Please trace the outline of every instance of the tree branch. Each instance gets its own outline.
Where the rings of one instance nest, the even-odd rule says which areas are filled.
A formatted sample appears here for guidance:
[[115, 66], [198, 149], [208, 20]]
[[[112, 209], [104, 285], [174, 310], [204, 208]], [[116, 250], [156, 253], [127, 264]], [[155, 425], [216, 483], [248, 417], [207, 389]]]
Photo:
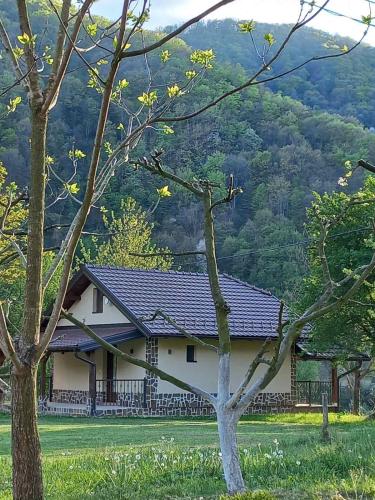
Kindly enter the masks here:
[[139, 318], [143, 321], [147, 321], [151, 322], [155, 320], [158, 316], [162, 318], [169, 324], [174, 327], [177, 331], [197, 344], [209, 349], [217, 353], [218, 351], [217, 347], [200, 339], [192, 334], [189, 333], [186, 329], [182, 327], [174, 320], [168, 315], [161, 310], [157, 309], [152, 316], [145, 318]]
[[17, 80], [16, 84], [21, 83], [28, 89], [27, 83], [18, 63], [18, 61], [13, 51], [13, 48], [11, 43], [7, 32], [0, 18], [0, 37], [3, 44], [5, 50], [9, 57], [13, 67]]
[[11, 361], [14, 366], [16, 370], [22, 369], [22, 364], [17, 354], [11, 337], [8, 329], [5, 315], [2, 302], [0, 302], [0, 347], [7, 359]]
[[235, 0], [222, 0], [205, 11], [191, 19], [183, 24], [178, 28], [172, 32], [162, 38], [156, 42], [148, 46], [137, 50], [129, 51], [123, 51], [120, 57], [124, 58], [135, 57], [141, 55], [146, 54], [162, 46], [170, 40], [171, 40], [184, 31], [192, 25], [197, 23], [206, 17], [213, 12], [226, 5], [233, 2]]
[[184, 187], [195, 194], [199, 196], [203, 195], [203, 190], [199, 187], [197, 183], [193, 183], [185, 180], [174, 174], [165, 170], [162, 168], [161, 157], [165, 151], [162, 150], [155, 150], [154, 154], [151, 154], [152, 161], [150, 162], [146, 157], [142, 158], [137, 161], [130, 162], [137, 168], [141, 167], [147, 170], [152, 173], [171, 180]]
[[81, 8], [79, 9], [73, 29], [69, 39], [69, 43], [61, 58], [61, 62], [57, 71], [56, 75], [51, 73], [49, 86], [46, 92], [42, 110], [46, 114], [55, 104], [60, 90], [61, 84], [70, 61], [71, 56], [83, 22], [84, 16], [94, 1], [95, 0], [85, 0]]
[[372, 173], [375, 173], [375, 166], [368, 162], [362, 159], [360, 159], [357, 164], [358, 167], [361, 167]]

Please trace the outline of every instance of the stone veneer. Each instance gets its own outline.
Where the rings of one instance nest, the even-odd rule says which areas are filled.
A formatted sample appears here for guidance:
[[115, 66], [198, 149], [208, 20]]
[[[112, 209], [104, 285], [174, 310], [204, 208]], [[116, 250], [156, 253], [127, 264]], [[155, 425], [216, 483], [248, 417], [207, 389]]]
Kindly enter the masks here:
[[[147, 370], [146, 375], [147, 384], [146, 393], [146, 405], [144, 405], [143, 396], [131, 399], [125, 397], [118, 406], [102, 405], [103, 398], [98, 393], [96, 408], [96, 416], [209, 416], [215, 413], [213, 407], [206, 401], [192, 393], [158, 393], [158, 378], [151, 372]], [[245, 414], [276, 413], [284, 413], [293, 411], [296, 400], [296, 358], [293, 347], [291, 359], [291, 392], [283, 393], [271, 393], [263, 392], [258, 394], [250, 403]], [[40, 413], [48, 413], [68, 415], [84, 415], [89, 416], [91, 412], [91, 403], [87, 391], [77, 391], [59, 390], [53, 389], [53, 403], [45, 400], [40, 401], [39, 407]], [[146, 340], [146, 361], [155, 366], [158, 364], [158, 338], [151, 338]], [[69, 405], [81, 405], [80, 409]], [[54, 402], [61, 404], [53, 406]]]

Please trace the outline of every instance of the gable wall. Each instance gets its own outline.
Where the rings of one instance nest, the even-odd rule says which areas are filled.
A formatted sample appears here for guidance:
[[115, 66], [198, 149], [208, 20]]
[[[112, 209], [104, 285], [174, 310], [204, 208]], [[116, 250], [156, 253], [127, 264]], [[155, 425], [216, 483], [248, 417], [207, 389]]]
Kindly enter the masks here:
[[[89, 325], [114, 324], [119, 323], [130, 323], [130, 321], [110, 302], [106, 304], [104, 298], [103, 309], [103, 313], [93, 313], [93, 293], [94, 285], [90, 284], [81, 296], [81, 299], [76, 301], [70, 308], [69, 311], [78, 319]], [[73, 326], [67, 319], [61, 319], [58, 324], [58, 326]]]

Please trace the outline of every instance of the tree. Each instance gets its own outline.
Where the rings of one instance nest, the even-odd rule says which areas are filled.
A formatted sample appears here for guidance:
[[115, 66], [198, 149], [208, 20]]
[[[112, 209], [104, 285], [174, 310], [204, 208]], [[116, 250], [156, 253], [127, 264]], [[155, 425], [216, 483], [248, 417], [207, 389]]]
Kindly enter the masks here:
[[[225, 198], [216, 198], [215, 193], [217, 186], [208, 180], [189, 180], [181, 178], [164, 168], [161, 161], [162, 151], [156, 151], [149, 160], [145, 158], [133, 163], [138, 168], [143, 168], [153, 174], [184, 187], [196, 196], [202, 203], [206, 263], [211, 292], [216, 314], [218, 341], [218, 347], [197, 338], [161, 310], [157, 310], [149, 320], [153, 320], [159, 316], [172, 325], [183, 335], [202, 346], [216, 352], [218, 360], [217, 396], [212, 395], [141, 360], [122, 352], [97, 336], [91, 328], [78, 320], [68, 313], [63, 312], [64, 317], [83, 330], [100, 345], [114, 354], [134, 364], [150, 370], [161, 378], [210, 402], [216, 411], [224, 474], [229, 494], [246, 490], [241, 470], [236, 435], [237, 424], [252, 399], [273, 380], [302, 331], [312, 322], [318, 320], [327, 314], [336, 312], [352, 300], [361, 288], [373, 275], [375, 268], [375, 248], [373, 235], [370, 242], [371, 252], [369, 259], [365, 259], [354, 269], [346, 271], [344, 277], [335, 280], [330, 271], [329, 257], [326, 251], [326, 242], [332, 231], [347, 215], [354, 206], [365, 204], [371, 199], [355, 196], [341, 197], [337, 208], [338, 212], [332, 215], [324, 206], [313, 205], [311, 210], [316, 215], [316, 251], [323, 279], [321, 290], [301, 313], [288, 319], [284, 319], [284, 303], [281, 302], [277, 327], [278, 341], [267, 340], [245, 373], [242, 381], [232, 395], [230, 391], [230, 379], [231, 339], [228, 317], [230, 313], [230, 305], [226, 300], [221, 290], [217, 262], [215, 243], [214, 212], [224, 204], [232, 202], [234, 198], [243, 191], [239, 188], [233, 188], [233, 178], [231, 178]], [[266, 369], [261, 375], [256, 369], [261, 365], [265, 365]]]
[[[77, 9], [71, 0], [63, 0], [59, 3], [49, 0], [35, 1], [17, 0], [18, 18], [21, 33], [12, 41], [3, 23], [0, 19], [0, 38], [10, 61], [16, 79], [6, 91], [21, 86], [25, 94], [9, 99], [8, 112], [12, 114], [25, 96], [28, 103], [31, 134], [29, 168], [27, 253], [21, 255], [26, 274], [22, 324], [17, 343], [10, 334], [4, 310], [0, 307], [0, 347], [12, 365], [12, 433], [13, 495], [16, 500], [38, 500], [43, 498], [41, 454], [37, 424], [36, 379], [38, 365], [48, 346], [60, 316], [76, 249], [89, 214], [104, 192], [112, 176], [124, 164], [146, 130], [162, 129], [165, 134], [174, 133], [169, 124], [192, 119], [245, 89], [294, 72], [296, 66], [283, 73], [266, 76], [268, 69], [280, 58], [293, 35], [318, 15], [327, 4], [328, 0], [320, 7], [302, 2], [298, 19], [278, 45], [271, 33], [264, 34], [263, 49], [256, 51], [259, 63], [258, 69], [241, 84], [224, 91], [217, 89], [215, 97], [186, 113], [179, 113], [179, 103], [205, 75], [213, 65], [214, 55], [212, 50], [194, 50], [187, 59], [186, 67], [177, 77], [154, 80], [149, 61], [154, 54], [164, 66], [171, 56], [169, 43], [185, 30], [233, 0], [222, 0], [167, 34], [149, 37], [143, 28], [149, 14], [149, 0], [143, 0], [137, 8], [134, 0], [123, 0], [121, 17], [113, 23], [93, 19], [90, 10], [95, 0], [83, 0]], [[50, 138], [48, 131], [49, 118], [60, 98], [60, 92], [73, 62], [87, 68], [89, 77], [87, 86], [99, 95], [100, 104], [89, 121], [96, 124], [95, 138], [89, 152], [82, 151], [74, 143], [68, 155], [71, 165], [69, 175], [63, 176], [56, 166], [56, 159], [49, 155], [48, 145]], [[77, 209], [49, 269], [43, 269], [45, 217], [47, 209], [60, 200], [68, 200]], [[229, 491], [244, 489], [234, 449], [230, 451], [234, 424], [225, 420], [228, 432], [222, 427], [223, 445], [228, 448], [225, 452], [225, 472]], [[36, 4], [42, 16], [50, 14], [60, 21], [52, 46], [44, 46], [42, 32], [35, 32], [29, 10]], [[121, 70], [122, 65], [132, 58], [144, 67], [145, 87], [131, 100], [126, 93], [132, 84]], [[217, 287], [214, 268], [212, 269], [213, 293], [219, 299], [218, 314], [223, 330], [223, 339], [220, 353], [224, 371], [228, 368], [228, 348], [230, 342], [226, 319], [226, 306]], [[57, 272], [61, 272], [58, 288], [50, 316], [42, 335], [41, 328], [44, 295], [51, 280]], [[120, 123], [121, 139], [111, 143], [109, 113], [114, 106], [119, 106], [126, 121]], [[350, 47], [341, 47], [337, 51], [307, 59], [298, 68], [312, 61], [343, 56], [358, 46], [359, 42]], [[194, 187], [194, 193], [202, 196], [208, 210], [211, 197], [210, 184]], [[76, 174], [79, 162], [85, 163], [87, 170], [85, 178], [81, 184]], [[254, 21], [239, 24], [240, 32], [251, 33], [254, 29]], [[210, 217], [206, 212], [207, 231], [212, 232]], [[167, 177], [173, 182], [180, 178], [170, 172]], [[364, 19], [367, 33], [372, 17]], [[210, 252], [214, 251], [213, 242], [207, 235]], [[280, 351], [291, 347], [280, 341]], [[191, 190], [189, 181], [182, 181], [182, 186]], [[55, 181], [50, 196], [51, 178]], [[85, 109], [77, 119], [84, 119]], [[220, 411], [227, 416], [221, 402]], [[79, 94], [75, 93], [75, 102], [79, 101]], [[228, 381], [223, 379], [223, 391]]]
[[[102, 265], [110, 265], [123, 267], [169, 270], [172, 263], [171, 257], [160, 255], [169, 253], [167, 249], [161, 249], [152, 243], [151, 238], [153, 226], [148, 220], [148, 213], [142, 210], [132, 197], [121, 201], [121, 205], [122, 215], [117, 219], [112, 211], [108, 217], [105, 207], [102, 207], [104, 228], [106, 232], [104, 241], [99, 243], [100, 235], [92, 235], [88, 243], [81, 241], [81, 249], [82, 257], [76, 260], [78, 264], [86, 262]], [[147, 260], [133, 254], [141, 254], [144, 253], [148, 254], [152, 253], [156, 256]]]
[[[334, 233], [326, 240], [326, 252], [329, 257], [331, 274], [336, 281], [342, 279], [363, 262], [371, 257], [373, 242], [371, 235], [375, 218], [375, 178], [369, 175], [364, 181], [363, 187], [351, 194], [337, 192], [320, 196], [315, 193], [314, 208], [309, 211], [308, 235], [313, 242], [318, 237], [320, 230], [320, 222], [323, 217], [338, 219]], [[340, 315], [331, 312], [314, 323], [310, 340], [311, 348], [318, 351], [336, 350], [338, 358], [345, 365], [346, 358], [358, 353], [366, 353], [372, 360], [375, 355], [375, 277], [371, 276], [366, 281], [356, 297], [349, 300], [340, 310]], [[299, 308], [303, 308], [321, 293], [324, 286], [324, 277], [319, 256], [313, 246], [309, 253], [309, 272], [300, 290]], [[346, 372], [353, 390], [353, 413], [359, 414], [359, 381], [371, 371], [371, 363], [367, 363], [361, 368], [362, 363], [354, 362], [349, 364]], [[340, 182], [345, 185], [347, 180], [344, 176]], [[345, 213], [341, 212], [345, 206]]]

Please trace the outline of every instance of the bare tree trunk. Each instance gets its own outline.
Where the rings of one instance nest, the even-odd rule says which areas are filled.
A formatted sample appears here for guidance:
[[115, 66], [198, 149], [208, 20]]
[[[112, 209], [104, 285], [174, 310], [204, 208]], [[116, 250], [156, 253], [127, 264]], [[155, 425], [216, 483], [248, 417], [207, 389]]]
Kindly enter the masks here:
[[37, 371], [36, 367], [25, 367], [21, 373], [14, 372], [11, 377], [12, 391], [12, 448], [13, 470], [13, 496], [14, 500], [39, 500], [43, 499], [43, 489], [41, 455], [39, 436], [37, 425], [37, 408], [36, 387]]
[[217, 409], [217, 417], [218, 429], [224, 474], [228, 492], [229, 494], [233, 494], [246, 491], [246, 489], [242, 474], [240, 463], [237, 439], [237, 426], [239, 418], [233, 410]]

